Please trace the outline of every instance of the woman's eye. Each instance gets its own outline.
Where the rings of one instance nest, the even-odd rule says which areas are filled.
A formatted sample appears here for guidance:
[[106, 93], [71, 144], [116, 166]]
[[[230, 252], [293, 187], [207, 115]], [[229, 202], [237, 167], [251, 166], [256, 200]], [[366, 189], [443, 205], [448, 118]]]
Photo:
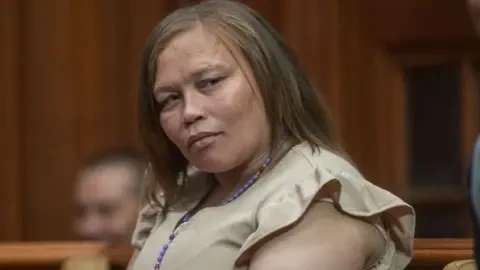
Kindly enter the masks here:
[[170, 95], [166, 97], [159, 101], [160, 109], [162, 110], [167, 109], [172, 107], [176, 102], [180, 98], [179, 95]]
[[207, 79], [201, 80], [198, 82], [196, 86], [200, 89], [209, 88], [214, 86], [220, 82], [221, 80], [221, 78], [210, 78], [212, 79]]

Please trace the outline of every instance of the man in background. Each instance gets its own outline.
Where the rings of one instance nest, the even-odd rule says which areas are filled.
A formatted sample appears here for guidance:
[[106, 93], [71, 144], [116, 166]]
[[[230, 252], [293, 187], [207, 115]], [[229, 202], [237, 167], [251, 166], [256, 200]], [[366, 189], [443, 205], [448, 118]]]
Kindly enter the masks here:
[[147, 165], [142, 155], [133, 149], [112, 149], [93, 157], [79, 170], [75, 184], [74, 197], [75, 206], [74, 229], [78, 236], [85, 240], [93, 240], [115, 242], [129, 242], [135, 225], [139, 207], [141, 183]]
[[[471, 211], [473, 226], [474, 250], [474, 256], [476, 260], [477, 268], [480, 269], [480, 134], [475, 143], [472, 153], [471, 162], [468, 174], [469, 194], [469, 202]], [[480, 0], [467, 0], [467, 5], [475, 28], [480, 38]], [[480, 74], [480, 70], [477, 70], [477, 75]], [[478, 83], [480, 83], [479, 79]]]

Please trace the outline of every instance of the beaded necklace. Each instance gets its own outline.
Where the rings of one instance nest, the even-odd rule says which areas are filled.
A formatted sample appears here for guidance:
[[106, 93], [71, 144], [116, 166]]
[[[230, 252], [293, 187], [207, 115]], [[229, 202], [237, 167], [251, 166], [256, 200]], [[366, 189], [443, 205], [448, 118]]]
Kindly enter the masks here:
[[[228, 204], [236, 199], [241, 195], [248, 189], [257, 181], [259, 177], [264, 171], [272, 161], [271, 156], [268, 156], [264, 163], [256, 173], [241, 187], [232, 195], [227, 198], [223, 201], [222, 201], [221, 205], [225, 205]], [[167, 243], [163, 245], [161, 250], [157, 258], [156, 263], [153, 270], [159, 270], [162, 261], [169, 246], [173, 241], [177, 235], [180, 227], [188, 223], [192, 216], [191, 212], [194, 212], [196, 207], [193, 210], [188, 212], [184, 215], [179, 223], [173, 231], [169, 238]], [[198, 206], [202, 204], [209, 196], [213, 189], [213, 187], [202, 199], [197, 205]]]

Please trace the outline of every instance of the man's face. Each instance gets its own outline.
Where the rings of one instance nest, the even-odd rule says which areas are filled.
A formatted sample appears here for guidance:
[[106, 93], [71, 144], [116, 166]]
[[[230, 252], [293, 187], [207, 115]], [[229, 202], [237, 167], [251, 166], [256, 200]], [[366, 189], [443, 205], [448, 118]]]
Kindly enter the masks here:
[[79, 176], [76, 186], [74, 198], [76, 207], [74, 228], [77, 234], [82, 238], [86, 240], [115, 241], [129, 241], [134, 227], [137, 215], [139, 198], [134, 191], [132, 183], [134, 176], [131, 168], [124, 165], [108, 165], [84, 171]]

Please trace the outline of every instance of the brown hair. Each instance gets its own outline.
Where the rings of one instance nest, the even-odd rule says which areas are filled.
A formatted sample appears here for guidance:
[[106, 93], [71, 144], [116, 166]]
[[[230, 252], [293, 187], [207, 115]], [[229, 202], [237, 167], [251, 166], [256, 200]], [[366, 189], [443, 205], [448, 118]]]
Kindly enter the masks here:
[[151, 162], [152, 177], [147, 185], [149, 200], [157, 203], [156, 194], [160, 185], [165, 195], [167, 205], [172, 205], [185, 197], [185, 179], [188, 162], [178, 149], [166, 136], [159, 123], [159, 111], [153, 95], [153, 87], [156, 71], [155, 60], [174, 37], [199, 25], [210, 31], [227, 44], [232, 46], [240, 52], [251, 68], [263, 99], [266, 113], [272, 129], [272, 137], [286, 130], [291, 137], [300, 142], [305, 140], [314, 149], [324, 148], [338, 153], [342, 152], [331, 122], [329, 113], [322, 98], [286, 43], [270, 24], [256, 12], [245, 5], [237, 2], [222, 0], [210, 0], [174, 11], [157, 25], [149, 36], [143, 56], [140, 91], [140, 124], [144, 143]]
[[130, 187], [135, 194], [139, 194], [141, 190], [141, 184], [144, 177], [144, 173], [148, 164], [143, 154], [134, 147], [130, 146], [116, 146], [118, 147], [108, 148], [96, 153], [88, 158], [80, 168], [78, 172], [80, 175], [86, 171], [90, 171], [111, 166], [119, 166], [126, 167], [132, 173], [130, 179]]

